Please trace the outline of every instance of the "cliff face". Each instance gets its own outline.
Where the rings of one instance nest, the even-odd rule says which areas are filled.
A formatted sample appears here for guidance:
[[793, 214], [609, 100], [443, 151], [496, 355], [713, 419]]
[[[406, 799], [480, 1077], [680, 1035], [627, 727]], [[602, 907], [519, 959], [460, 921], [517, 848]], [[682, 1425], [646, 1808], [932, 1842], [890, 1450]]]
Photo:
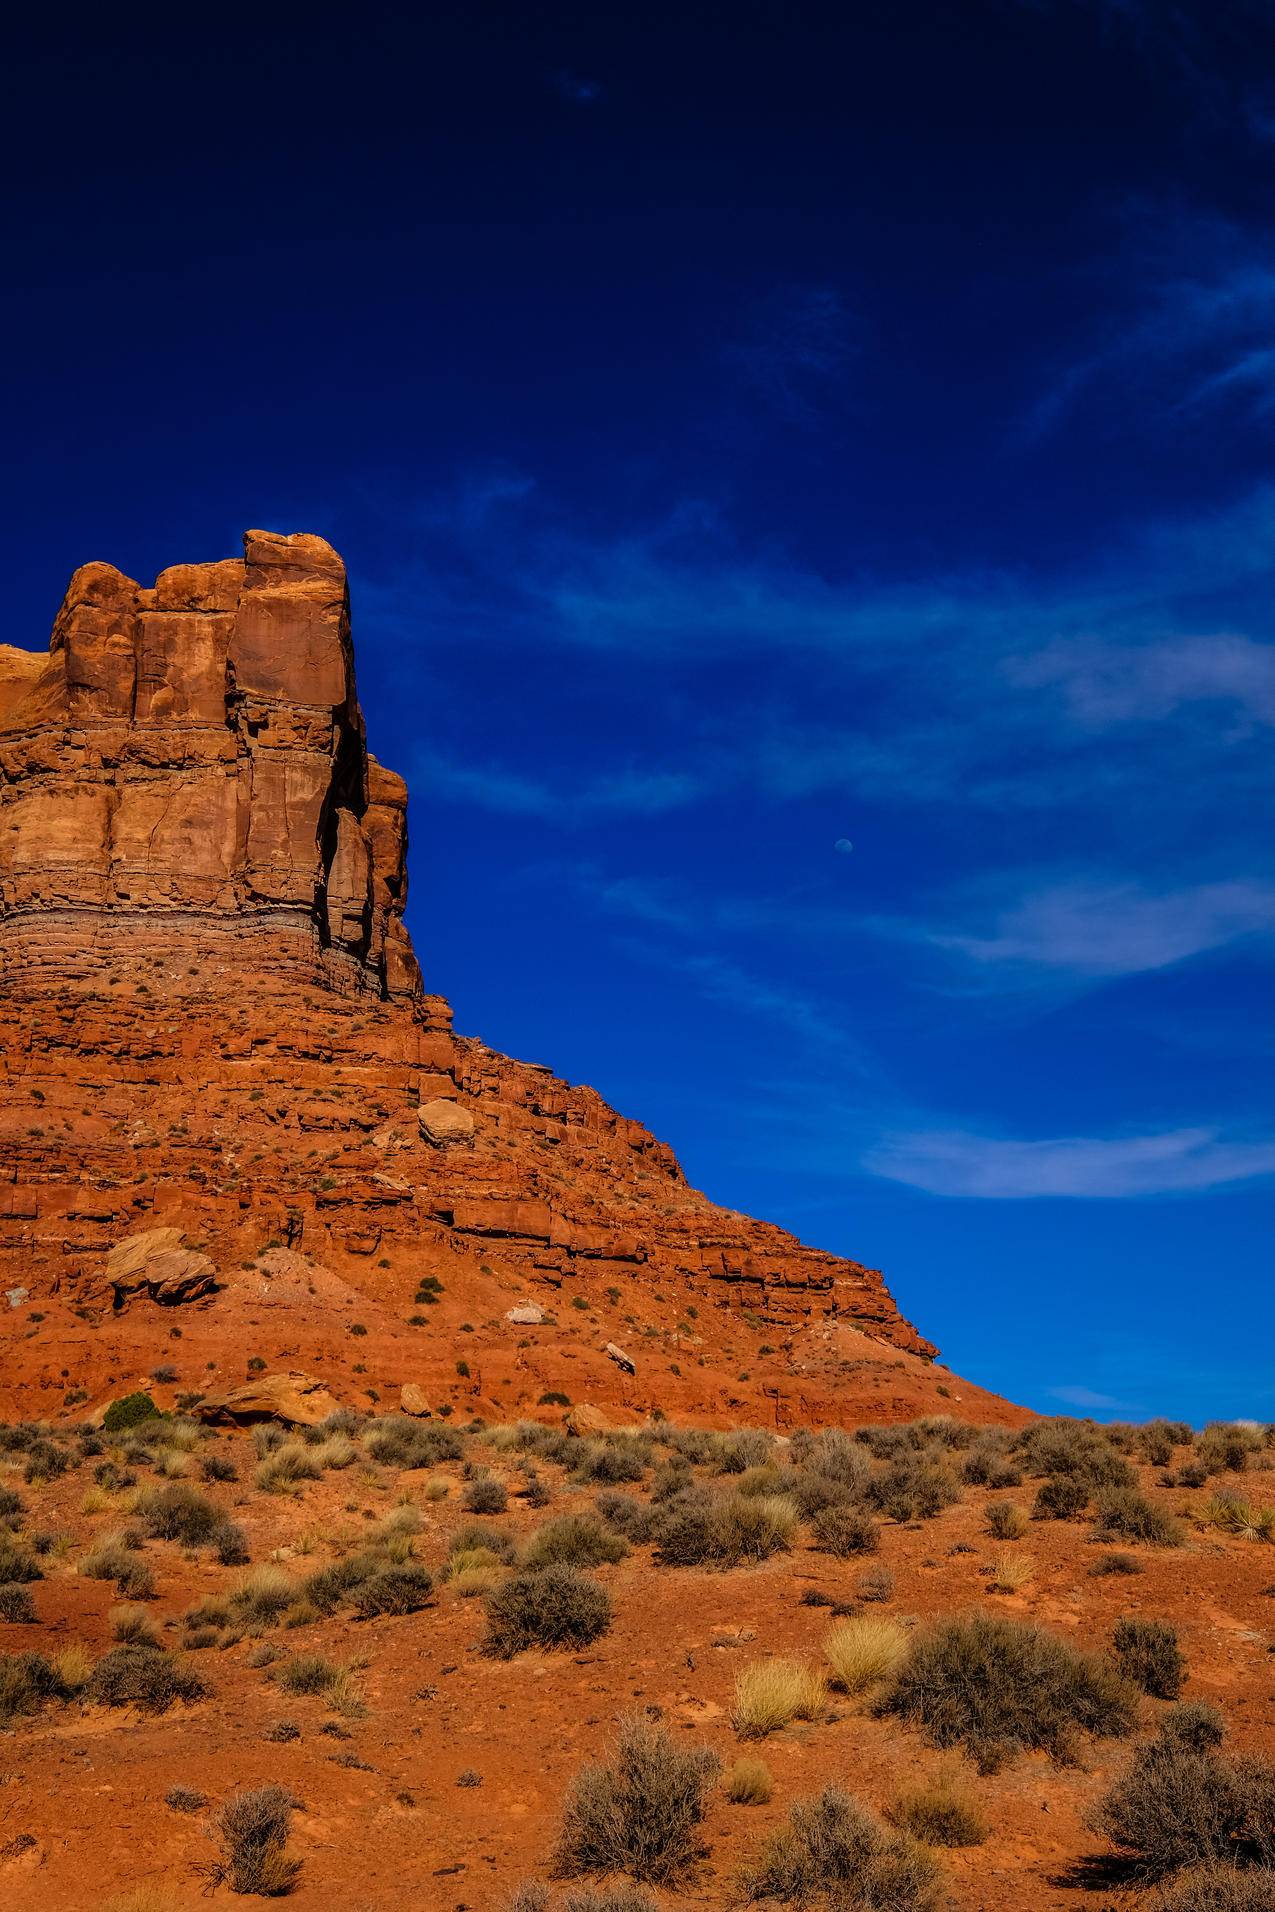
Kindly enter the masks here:
[[250, 532], [243, 560], [171, 567], [145, 589], [104, 563], [78, 569], [57, 617], [47, 657], [0, 647], [0, 915], [6, 950], [57, 947], [62, 962], [145, 945], [149, 937], [205, 947], [216, 937], [241, 945], [249, 968], [290, 961], [336, 985], [407, 999], [420, 984], [405, 928], [406, 788], [367, 753], [356, 691], [344, 568], [320, 538]]
[[405, 927], [406, 790], [368, 755], [355, 686], [344, 568], [321, 539], [252, 533], [243, 560], [171, 568], [146, 590], [101, 563], [75, 573], [46, 656], [0, 647], [0, 1245], [1, 1408], [52, 1414], [67, 1396], [116, 1392], [174, 1353], [189, 1393], [244, 1380], [246, 1365], [310, 1371], [362, 1406], [411, 1398], [514, 1414], [551, 1393], [637, 1411], [778, 1422], [942, 1408], [999, 1419], [1005, 1405], [941, 1374], [875, 1271], [804, 1246], [781, 1230], [717, 1208], [687, 1184], [670, 1150], [595, 1095], [453, 1034], [447, 1003], [424, 992]]

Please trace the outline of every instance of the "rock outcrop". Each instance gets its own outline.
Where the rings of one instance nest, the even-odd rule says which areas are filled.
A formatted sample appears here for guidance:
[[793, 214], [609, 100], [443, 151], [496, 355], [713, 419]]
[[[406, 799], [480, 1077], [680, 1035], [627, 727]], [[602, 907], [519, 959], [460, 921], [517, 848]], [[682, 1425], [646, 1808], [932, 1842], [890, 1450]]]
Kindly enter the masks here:
[[[75, 572], [55, 622], [48, 655], [0, 647], [0, 912], [9, 962], [34, 959], [50, 948], [101, 968], [146, 944], [151, 924], [161, 924], [167, 949], [229, 936], [251, 967], [289, 960], [344, 985], [409, 1000], [420, 986], [402, 916], [406, 893], [406, 788], [368, 755], [356, 692], [345, 571], [332, 549], [317, 537], [248, 533], [243, 560], [171, 567], [144, 589], [106, 563], [90, 563]], [[270, 941], [244, 933], [268, 927]]]
[[302, 1372], [361, 1406], [400, 1399], [503, 1413], [589, 1397], [626, 1416], [651, 1411], [779, 1422], [963, 1403], [967, 1414], [979, 1391], [952, 1388], [874, 1270], [804, 1246], [784, 1231], [720, 1209], [688, 1186], [670, 1149], [594, 1094], [453, 1033], [447, 1003], [424, 991], [406, 929], [406, 790], [368, 754], [356, 692], [344, 568], [321, 539], [251, 532], [241, 560], [173, 567], [144, 589], [103, 563], [76, 572], [45, 656], [0, 646], [0, 1288], [27, 1293], [1, 1314], [0, 1408], [53, 1413], [64, 1394], [97, 1393], [148, 1373], [160, 1346], [189, 1391], [224, 1396], [263, 1371]]

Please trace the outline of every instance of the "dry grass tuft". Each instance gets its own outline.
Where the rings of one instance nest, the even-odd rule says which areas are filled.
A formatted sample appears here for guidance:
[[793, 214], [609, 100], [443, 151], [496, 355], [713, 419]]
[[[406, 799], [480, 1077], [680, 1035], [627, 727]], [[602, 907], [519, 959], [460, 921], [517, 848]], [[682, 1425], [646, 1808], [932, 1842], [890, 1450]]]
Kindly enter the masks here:
[[891, 1675], [902, 1661], [907, 1649], [907, 1635], [897, 1622], [884, 1618], [857, 1616], [845, 1619], [831, 1629], [824, 1642], [823, 1650], [837, 1685], [847, 1693], [858, 1694]]
[[777, 1658], [754, 1663], [740, 1671], [735, 1683], [734, 1723], [741, 1738], [762, 1737], [785, 1726], [794, 1718], [815, 1719], [823, 1713], [826, 1703], [826, 1688], [823, 1673], [802, 1661]]

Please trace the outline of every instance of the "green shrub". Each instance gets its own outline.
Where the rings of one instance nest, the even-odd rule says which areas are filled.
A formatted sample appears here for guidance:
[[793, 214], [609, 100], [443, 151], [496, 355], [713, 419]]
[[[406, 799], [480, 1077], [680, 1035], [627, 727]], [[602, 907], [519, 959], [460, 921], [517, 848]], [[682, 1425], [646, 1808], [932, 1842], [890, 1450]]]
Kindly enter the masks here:
[[493, 1657], [508, 1658], [530, 1647], [573, 1648], [590, 1644], [610, 1628], [612, 1613], [611, 1601], [602, 1587], [570, 1566], [556, 1565], [515, 1573], [486, 1595], [488, 1629], [482, 1650]]
[[1116, 1663], [1121, 1671], [1148, 1695], [1163, 1699], [1176, 1699], [1180, 1693], [1187, 1665], [1179, 1649], [1175, 1629], [1167, 1623], [1131, 1617], [1118, 1621], [1113, 1638]]
[[923, 1724], [936, 1746], [965, 1746], [985, 1773], [994, 1771], [1023, 1749], [1041, 1749], [1063, 1757], [1077, 1728], [1098, 1735], [1124, 1735], [1132, 1729], [1137, 1713], [1137, 1689], [1096, 1655], [1079, 1652], [1066, 1641], [1040, 1627], [997, 1616], [978, 1614], [938, 1621], [913, 1637], [904, 1663], [877, 1704], [878, 1713], [891, 1713]]
[[664, 1885], [676, 1879], [702, 1854], [699, 1830], [704, 1816], [706, 1795], [721, 1770], [717, 1756], [705, 1747], [677, 1747], [666, 1730], [638, 1716], [622, 1720], [610, 1764], [587, 1767], [575, 1780], [568, 1795], [556, 1855], [557, 1869], [566, 1876], [623, 1871], [640, 1880]]
[[194, 1701], [206, 1696], [208, 1689], [203, 1680], [189, 1668], [166, 1652], [153, 1646], [121, 1644], [108, 1651], [95, 1667], [86, 1690], [89, 1698], [98, 1703], [114, 1707], [133, 1705], [146, 1712], [163, 1713], [176, 1701]]
[[102, 1419], [102, 1427], [106, 1433], [117, 1433], [137, 1426], [149, 1420], [157, 1418], [159, 1411], [149, 1393], [140, 1390], [131, 1393], [111, 1403], [106, 1409]]
[[740, 1877], [743, 1894], [748, 1901], [773, 1900], [802, 1906], [821, 1896], [839, 1912], [929, 1912], [938, 1904], [938, 1875], [933, 1859], [907, 1836], [888, 1830], [858, 1800], [830, 1786], [815, 1797], [795, 1801], [787, 1822], [772, 1833]]

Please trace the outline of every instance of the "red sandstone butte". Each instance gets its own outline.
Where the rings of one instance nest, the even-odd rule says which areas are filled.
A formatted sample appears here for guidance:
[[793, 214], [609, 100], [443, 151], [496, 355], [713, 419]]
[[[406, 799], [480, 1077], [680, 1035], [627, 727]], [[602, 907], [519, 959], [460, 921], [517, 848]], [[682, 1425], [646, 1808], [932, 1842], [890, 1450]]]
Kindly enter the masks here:
[[0, 647], [0, 1409], [29, 1416], [84, 1410], [170, 1366], [180, 1375], [171, 1393], [221, 1395], [260, 1373], [299, 1375], [362, 1408], [411, 1400], [491, 1417], [586, 1401], [617, 1414], [776, 1424], [950, 1411], [972, 1419], [1020, 1419], [1019, 1411], [934, 1366], [932, 1346], [901, 1316], [879, 1272], [803, 1245], [782, 1230], [717, 1207], [688, 1185], [670, 1149], [588, 1090], [454, 1034], [448, 1004], [424, 989], [405, 925], [407, 788], [369, 754], [356, 689], [345, 568], [323, 539], [252, 531], [240, 559], [167, 568], [149, 588], [98, 562], [74, 573], [46, 654]]

